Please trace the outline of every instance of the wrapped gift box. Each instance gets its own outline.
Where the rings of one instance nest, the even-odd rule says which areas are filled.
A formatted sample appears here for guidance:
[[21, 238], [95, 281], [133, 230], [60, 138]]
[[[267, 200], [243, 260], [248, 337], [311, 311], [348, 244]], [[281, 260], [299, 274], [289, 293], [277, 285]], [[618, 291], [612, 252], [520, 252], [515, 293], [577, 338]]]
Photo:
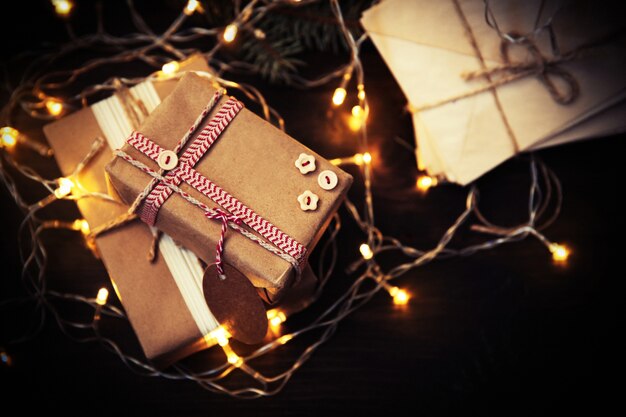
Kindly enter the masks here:
[[[95, 241], [98, 253], [109, 275], [146, 356], [164, 364], [214, 344], [209, 333], [219, 325], [205, 316], [204, 321], [195, 318], [189, 303], [199, 300], [203, 302], [201, 281], [203, 269], [198, 259], [188, 251], [174, 245], [169, 237], [164, 236], [161, 251], [168, 250], [167, 257], [162, 253], [151, 263], [147, 256], [152, 240], [152, 234], [148, 226], [137, 221], [97, 237]], [[120, 146], [133, 128], [128, 115], [124, 115], [124, 99], [116, 95], [90, 107], [84, 108], [46, 126], [44, 131], [55, 153], [55, 157], [63, 175], [68, 176], [89, 152], [96, 138], [106, 139], [106, 143], [78, 176], [81, 185], [91, 192], [106, 193], [109, 186], [106, 179], [105, 167], [112, 157], [112, 149]], [[124, 204], [93, 198], [84, 198], [77, 201], [80, 212], [93, 229], [125, 213], [128, 209]], [[149, 112], [175, 88], [176, 79], [143, 83], [129, 90], [135, 99], [139, 99]], [[315, 288], [316, 278], [307, 265], [300, 283], [290, 289], [280, 307], [288, 312], [303, 308]], [[201, 57], [181, 63], [181, 70], [205, 71], [209, 70]], [[189, 262], [189, 266], [181, 271], [172, 271], [167, 262], [182, 258]], [[116, 123], [108, 123], [111, 117]]]
[[[305, 247], [310, 253], [342, 201], [352, 181], [352, 177], [269, 123], [243, 108], [193, 167], [195, 171], [219, 186], [256, 213]], [[172, 150], [197, 119], [216, 90], [209, 80], [189, 72], [180, 81], [177, 87], [145, 121], [137, 131], [165, 150]], [[215, 262], [215, 247], [220, 236], [221, 222], [206, 219], [203, 211], [175, 192], [160, 206], [155, 226], [174, 238], [208, 264]], [[290, 285], [295, 275], [293, 265], [239, 233], [228, 231], [226, 238], [224, 260], [247, 276], [256, 287], [265, 288], [273, 294]], [[150, 175], [122, 158], [115, 158], [107, 167], [111, 182], [123, 200], [130, 205], [152, 180]], [[127, 143], [122, 149], [127, 155], [156, 171], [160, 170], [157, 162]], [[179, 187], [209, 207], [230, 211], [218, 205], [184, 180]], [[303, 210], [297, 198], [307, 190], [318, 196], [317, 209]], [[315, 171], [302, 173], [295, 164], [303, 153], [314, 157]], [[331, 171], [337, 179], [336, 186], [325, 190], [318, 182], [318, 175], [327, 170]], [[223, 96], [200, 125], [205, 126], [229, 98]], [[189, 139], [188, 146], [192, 146], [202, 128]]]

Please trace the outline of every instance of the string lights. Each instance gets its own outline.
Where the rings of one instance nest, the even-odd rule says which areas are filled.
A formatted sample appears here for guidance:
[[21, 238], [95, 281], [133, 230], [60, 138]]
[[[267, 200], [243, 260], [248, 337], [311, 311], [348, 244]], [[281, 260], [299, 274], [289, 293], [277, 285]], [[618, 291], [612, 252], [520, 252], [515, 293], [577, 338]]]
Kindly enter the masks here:
[[363, 84], [358, 84], [357, 89], [358, 90], [357, 97], [360, 102], [363, 102], [365, 99], [365, 89]]
[[229, 43], [233, 42], [235, 39], [237, 35], [238, 31], [238, 26], [235, 24], [228, 24], [224, 30], [223, 34], [223, 38], [224, 42]]
[[399, 305], [406, 305], [408, 302], [410, 297], [407, 291], [399, 288], [400, 287], [398, 287], [393, 286], [388, 289], [389, 294], [393, 297], [393, 300], [394, 304]]
[[73, 222], [73, 229], [79, 231], [85, 235], [85, 236], [89, 235], [91, 231], [88, 222], [84, 219], [78, 219]]
[[63, 111], [63, 105], [61, 101], [54, 99], [48, 99], [45, 101], [45, 105], [50, 115], [55, 116], [60, 116]]
[[348, 123], [351, 130], [355, 131], [359, 131], [362, 125], [366, 122], [367, 116], [365, 109], [359, 105], [355, 105], [351, 110], [351, 116]]
[[229, 336], [228, 332], [222, 327], [221, 326], [214, 330], [211, 334], [211, 338], [215, 339], [220, 346], [226, 346], [229, 342], [228, 340]]
[[57, 199], [61, 199], [69, 195], [72, 191], [74, 187], [74, 183], [71, 179], [64, 177], [58, 178], [58, 188], [54, 189], [54, 194]]
[[552, 257], [555, 262], [562, 263], [566, 262], [570, 255], [570, 250], [565, 246], [557, 243], [553, 243], [549, 245], [549, 249], [552, 254]]
[[96, 303], [101, 306], [105, 305], [108, 299], [109, 293], [108, 289], [104, 287], [102, 287], [98, 292], [96, 298]]
[[357, 153], [350, 157], [338, 158], [330, 159], [332, 160], [328, 161], [334, 165], [339, 166], [349, 164], [354, 164], [360, 166], [364, 164], [368, 164], [369, 165], [372, 161], [372, 155], [368, 152], [364, 153]]
[[332, 102], [335, 106], [340, 106], [344, 101], [346, 97], [347, 93], [346, 89], [342, 87], [337, 87], [333, 93]]
[[74, 3], [70, 0], [53, 0], [51, 1], [56, 13], [60, 17], [65, 18], [69, 17], [74, 7]]
[[42, 156], [49, 157], [53, 154], [50, 148], [38, 142], [34, 142], [14, 128], [9, 126], [0, 127], [0, 148], [11, 150], [16, 147], [19, 143], [33, 150]]
[[[359, 167], [364, 187], [363, 205], [359, 209], [350, 199], [345, 203], [349, 215], [365, 236], [359, 250], [361, 256], [349, 268], [354, 280], [344, 294], [315, 320], [290, 333], [281, 335], [245, 356], [238, 355], [231, 347], [228, 332], [220, 326], [205, 337], [207, 345], [219, 344], [225, 354], [227, 362], [212, 369], [196, 371], [175, 367], [170, 371], [158, 370], [150, 364], [124, 353], [113, 340], [100, 335], [97, 323], [104, 316], [126, 320], [125, 313], [107, 302], [109, 294], [107, 288], [101, 288], [95, 299], [75, 294], [59, 293], [44, 287], [45, 265], [44, 247], [39, 237], [42, 230], [67, 228], [89, 235], [89, 224], [83, 219], [68, 222], [36, 220], [35, 212], [57, 199], [74, 198], [91, 198], [111, 201], [109, 196], [86, 189], [76, 180], [76, 175], [103, 146], [97, 143], [72, 175], [54, 180], [45, 179], [28, 166], [21, 165], [6, 151], [0, 159], [0, 177], [26, 217], [20, 232], [27, 235], [32, 245], [30, 254], [21, 254], [25, 277], [33, 277], [29, 285], [33, 299], [56, 298], [89, 305], [95, 309], [94, 320], [85, 324], [67, 320], [57, 313], [53, 315], [62, 330], [67, 333], [75, 329], [91, 328], [106, 348], [114, 352], [128, 367], [144, 375], [193, 380], [208, 390], [247, 398], [271, 395], [279, 392], [292, 375], [334, 332], [341, 320], [363, 305], [383, 289], [389, 293], [395, 305], [406, 306], [412, 296], [405, 290], [390, 284], [392, 280], [439, 257], [466, 256], [532, 235], [546, 244], [555, 261], [565, 264], [570, 254], [568, 247], [548, 241], [539, 231], [553, 222], [560, 208], [561, 191], [558, 179], [547, 167], [533, 158], [530, 163], [531, 183], [527, 221], [515, 227], [498, 227], [484, 218], [477, 205], [478, 190], [474, 185], [468, 192], [465, 209], [431, 249], [423, 250], [408, 246], [378, 230], [375, 225], [371, 182], [373, 157], [368, 150], [367, 120], [369, 109], [364, 82], [364, 71], [358, 54], [366, 35], [355, 38], [345, 22], [338, 0], [328, 0], [335, 20], [348, 46], [350, 59], [347, 64], [315, 79], [296, 78], [297, 86], [309, 88], [341, 80], [332, 97], [332, 106], [339, 107], [346, 101], [350, 80], [355, 79], [359, 104], [352, 107], [351, 118], [358, 121], [358, 144], [360, 152], [348, 157], [330, 160], [334, 165], [353, 164]], [[198, 51], [177, 46], [183, 42], [212, 39], [214, 47], [203, 55], [220, 73], [204, 74], [223, 86], [236, 89], [261, 106], [262, 114], [282, 128], [284, 124], [279, 114], [269, 106], [259, 92], [254, 89], [223, 78], [227, 72], [242, 66], [223, 61], [218, 54], [223, 44], [232, 43], [243, 28], [262, 40], [266, 35], [255, 25], [275, 7], [299, 6], [300, 1], [269, 2], [252, 0], [242, 9], [236, 8], [236, 16], [223, 30], [202, 28], [182, 29], [183, 20], [202, 8], [200, 1], [188, 0], [178, 18], [158, 37], [145, 24], [129, 0], [129, 10], [140, 31], [117, 38], [100, 30], [97, 35], [81, 38], [76, 47], [87, 48], [100, 42], [120, 50], [116, 55], [90, 60], [77, 69], [55, 72], [55, 83], [49, 81], [45, 66], [16, 88], [24, 93], [12, 95], [2, 114], [9, 115], [18, 107], [28, 108], [28, 98], [48, 89], [50, 85], [70, 87], [76, 76], [112, 63], [137, 61], [148, 63], [166, 76], [179, 76], [180, 61]], [[295, 338], [321, 329], [319, 337], [295, 358], [287, 370], [282, 370], [274, 376], [267, 376], [251, 367], [249, 361], [259, 356], [269, 354]], [[112, 79], [90, 87], [64, 100], [49, 97], [45, 102], [47, 113], [29, 112], [32, 117], [46, 119], [59, 116], [73, 105], [88, 103], [89, 97], [97, 92], [117, 88]], [[333, 274], [338, 249], [335, 238], [341, 228], [337, 217], [320, 252], [320, 291]], [[25, 202], [6, 166], [14, 167], [21, 175], [40, 184], [49, 194], [43, 199], [34, 203]], [[469, 219], [475, 220], [471, 230], [492, 236], [479, 243], [456, 249], [450, 247], [451, 240]], [[7, 125], [0, 130], [2, 148], [10, 151], [22, 138], [7, 115], [2, 123]], [[255, 384], [233, 389], [228, 387], [226, 369], [233, 368], [250, 375]], [[376, 261], [377, 254], [393, 251], [409, 256], [409, 261], [384, 269]], [[283, 311], [271, 308], [266, 314], [271, 328], [276, 334], [287, 318]], [[58, 16], [68, 17], [75, 5], [70, 1], [52, 0]], [[422, 193], [438, 183], [436, 178], [421, 175], [415, 185]], [[46, 56], [46, 62], [52, 62], [68, 51], [63, 48]], [[122, 80], [123, 87], [139, 84], [146, 77]], [[554, 194], [558, 203], [553, 216], [547, 209]], [[177, 59], [163, 65], [164, 53]], [[38, 303], [38, 308], [53, 308], [50, 303]], [[27, 91], [36, 84], [38, 91]], [[49, 149], [38, 153], [49, 156]]]
[[193, 14], [197, 11], [202, 11], [202, 7], [199, 1], [197, 0], [189, 0], [186, 5], [184, 9], [184, 13], [188, 16], [192, 15]]
[[102, 286], [98, 292], [95, 301], [96, 307], [95, 307], [93, 323], [96, 324], [100, 321], [102, 313], [103, 308], [106, 304], [108, 299], [109, 293], [108, 289]]
[[374, 255], [373, 251], [367, 243], [364, 243], [360, 245], [359, 250], [363, 258], [363, 259], [368, 260], [372, 259]]
[[352, 116], [357, 119], [361, 120], [365, 120], [366, 118], [365, 110], [360, 105], [356, 105], [352, 108], [351, 112]]
[[0, 144], [5, 148], [10, 149], [14, 147], [17, 143], [19, 132], [15, 129], [9, 126], [5, 126], [0, 129], [1, 140]]
[[229, 340], [230, 335], [224, 327], [220, 326], [204, 337], [208, 346], [212, 346], [214, 341], [221, 347], [227, 358], [227, 362], [236, 367], [241, 367], [244, 362], [243, 358], [236, 354], [230, 345]]
[[264, 40], [266, 37], [266, 33], [262, 30], [258, 28], [257, 28], [253, 31], [254, 37], [260, 40]]
[[286, 316], [284, 312], [278, 309], [271, 309], [267, 311], [267, 314], [268, 322], [270, 326], [274, 331], [279, 329], [282, 323], [286, 321]]
[[174, 75], [180, 68], [180, 64], [176, 61], [170, 61], [162, 66], [162, 70], [161, 68], [162, 73], [168, 76]]
[[416, 182], [416, 186], [418, 190], [422, 193], [426, 193], [430, 188], [436, 186], [437, 184], [437, 179], [433, 177], [426, 175], [421, 175], [417, 178]]

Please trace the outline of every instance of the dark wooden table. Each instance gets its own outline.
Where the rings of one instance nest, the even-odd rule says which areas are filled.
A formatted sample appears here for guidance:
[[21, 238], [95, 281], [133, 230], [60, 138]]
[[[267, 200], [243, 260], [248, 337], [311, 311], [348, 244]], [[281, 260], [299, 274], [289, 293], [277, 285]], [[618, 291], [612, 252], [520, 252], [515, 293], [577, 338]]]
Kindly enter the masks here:
[[[4, 346], [12, 358], [12, 367], [0, 366], [2, 416], [12, 404], [20, 415], [28, 411], [58, 411], [62, 415], [297, 415], [562, 415], [574, 411], [601, 413], [617, 395], [616, 383], [604, 375], [617, 374], [614, 335], [619, 306], [624, 223], [618, 196], [623, 188], [623, 134], [537, 152], [562, 180], [564, 193], [563, 212], [546, 233], [552, 240], [568, 243], [574, 252], [566, 266], [554, 265], [545, 247], [532, 238], [468, 257], [437, 261], [406, 274], [396, 283], [414, 294], [407, 309], [397, 309], [384, 292], [342, 322], [334, 336], [297, 372], [279, 395], [245, 402], [205, 391], [192, 382], [137, 376], [98, 343], [78, 343], [65, 336], [50, 317], [35, 337], [21, 344]], [[371, 44], [363, 50], [367, 86], [372, 108], [370, 132], [375, 161], [373, 186], [377, 225], [383, 232], [418, 248], [430, 249], [463, 208], [467, 188], [451, 185], [437, 187], [423, 197], [414, 190], [416, 172], [414, 155], [392, 138], [399, 137], [412, 144], [411, 117], [402, 110], [406, 99]], [[288, 133], [328, 158], [356, 153], [357, 139], [328, 107], [334, 85], [305, 91], [253, 81], [286, 119]], [[107, 278], [103, 267], [85, 248], [75, 232], [51, 232], [44, 237], [51, 259], [46, 277], [50, 286], [92, 296]], [[527, 156], [507, 162], [479, 180], [482, 208], [493, 221], [511, 225], [524, 220], [529, 181]], [[0, 223], [2, 300], [22, 295], [17, 248], [17, 228], [22, 217], [3, 186], [0, 190], [2, 217]], [[331, 302], [352, 279], [342, 271], [358, 254], [358, 244], [364, 239], [342, 208], [344, 227], [341, 233], [338, 271], [320, 302]], [[27, 330], [33, 318], [28, 304], [17, 309], [1, 309], [2, 343], [16, 331]], [[135, 352], [138, 346], [127, 326], [109, 323], [102, 330]], [[286, 345], [284, 354], [267, 359], [263, 366], [282, 366], [294, 357], [305, 344]], [[358, 179], [349, 197], [362, 207], [362, 185], [357, 171], [351, 171]], [[466, 230], [452, 243], [456, 248], [476, 241], [476, 235]], [[313, 313], [304, 312], [286, 324], [287, 330], [306, 323]], [[60, 304], [63, 317], [82, 316], [83, 310]], [[77, 215], [71, 204], [51, 210], [50, 215]], [[50, 23], [50, 36], [62, 38], [61, 27]], [[389, 255], [382, 263], [388, 267], [405, 259]], [[51, 178], [59, 174], [53, 167], [40, 166]]]

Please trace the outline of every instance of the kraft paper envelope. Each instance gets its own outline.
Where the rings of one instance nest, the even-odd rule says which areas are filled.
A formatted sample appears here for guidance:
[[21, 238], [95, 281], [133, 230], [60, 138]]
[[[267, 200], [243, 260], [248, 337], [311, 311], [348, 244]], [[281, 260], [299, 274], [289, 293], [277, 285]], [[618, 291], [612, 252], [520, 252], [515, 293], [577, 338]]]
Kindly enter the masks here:
[[[559, 104], [553, 100], [545, 86], [534, 74], [497, 87], [495, 93], [500, 101], [504, 118], [499, 112], [492, 90], [415, 112], [413, 118], [419, 149], [418, 162], [434, 174], [443, 174], [453, 181], [466, 184], [520, 151], [581, 138], [622, 131], [626, 126], [626, 108], [623, 104], [626, 94], [626, 50], [621, 15], [603, 2], [602, 7], [588, 2], [566, 2], [558, 9], [560, 3], [547, 1], [538, 20], [544, 22], [553, 15], [553, 28], [558, 45], [563, 54], [594, 42], [602, 45], [585, 49], [577, 58], [557, 65], [576, 79], [580, 89], [578, 97], [569, 105]], [[488, 84], [483, 76], [470, 82], [462, 78], [461, 74], [482, 69], [453, 0], [435, 2], [426, 0], [386, 0], [365, 12], [362, 23], [404, 91], [412, 107], [418, 109], [470, 92]], [[485, 2], [478, 0], [459, 0], [459, 5], [488, 68], [503, 65], [500, 49], [501, 40], [496, 31], [485, 22]], [[528, 33], [533, 30], [541, 1], [510, 1], [488, 2], [502, 32]], [[548, 30], [538, 32], [533, 41], [547, 59], [553, 57]], [[530, 61], [532, 57], [526, 46], [516, 45], [509, 48], [512, 62]], [[565, 86], [559, 78], [552, 78], [561, 91]], [[514, 138], [507, 132], [504, 117], [511, 128]]]

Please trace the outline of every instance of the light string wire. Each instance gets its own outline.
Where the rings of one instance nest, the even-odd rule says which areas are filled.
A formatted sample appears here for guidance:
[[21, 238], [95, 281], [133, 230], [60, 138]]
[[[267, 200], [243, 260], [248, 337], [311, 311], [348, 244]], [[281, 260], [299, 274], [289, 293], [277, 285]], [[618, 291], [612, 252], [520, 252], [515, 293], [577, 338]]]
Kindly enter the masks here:
[[[62, 192], [62, 178], [46, 179], [29, 166], [17, 162], [6, 148], [0, 154], [0, 178], [24, 216], [18, 235], [18, 245], [22, 266], [21, 280], [28, 294], [27, 298], [1, 301], [0, 309], [31, 301], [35, 302], [36, 325], [13, 343], [25, 342], [38, 333], [49, 313], [67, 337], [82, 342], [97, 341], [114, 354], [132, 371], [141, 375], [194, 381], [207, 390], [242, 398], [253, 398], [277, 394], [293, 375], [336, 330], [341, 321], [366, 303], [382, 289], [391, 290], [390, 281], [434, 260], [468, 255], [533, 236], [552, 250], [553, 244], [541, 232], [558, 217], [562, 200], [562, 191], [558, 178], [547, 166], [531, 155], [529, 163], [531, 182], [528, 201], [528, 220], [515, 227], [501, 227], [487, 220], [479, 209], [479, 190], [473, 185], [467, 195], [465, 208], [432, 249], [424, 250], [405, 245], [397, 239], [383, 234], [375, 225], [372, 189], [372, 167], [369, 161], [359, 164], [364, 185], [364, 202], [361, 210], [350, 200], [346, 201], [347, 212], [363, 232], [371, 253], [348, 266], [347, 272], [355, 277], [349, 287], [320, 314], [308, 324], [259, 347], [246, 356], [206, 369], [192, 369], [181, 362], [165, 370], [157, 368], [152, 362], [125, 353], [113, 339], [101, 333], [100, 322], [103, 317], [127, 320], [124, 312], [110, 303], [78, 294], [64, 293], [48, 288], [45, 273], [48, 256], [41, 238], [44, 232], [55, 229], [82, 230], [73, 222], [41, 219], [36, 213], [58, 200], [77, 200], [83, 198], [111, 199], [107, 195], [91, 192], [80, 184], [77, 176], [104, 144], [100, 138], [70, 176], [75, 186], [70, 192]], [[163, 53], [181, 60], [199, 51], [175, 45], [215, 36], [215, 45], [204, 55], [214, 72], [204, 74], [225, 87], [234, 88], [259, 105], [264, 117], [284, 130], [284, 121], [255, 88], [223, 78], [223, 74], [255, 70], [249, 63], [221, 61], [217, 55], [224, 43], [221, 28], [182, 27], [188, 15], [183, 11], [161, 35], [154, 33], [135, 8], [132, 0], [127, 0], [128, 8], [137, 32], [122, 36], [106, 34], [100, 8], [96, 34], [73, 38], [71, 42], [51, 52], [34, 56], [25, 52], [18, 59], [32, 59], [17, 86], [6, 85], [10, 99], [0, 115], [2, 122], [10, 123], [16, 108], [21, 108], [34, 119], [53, 119], [45, 110], [44, 98], [49, 91], [69, 89], [79, 76], [108, 64], [142, 61], [156, 68], [167, 61]], [[327, 0], [348, 46], [349, 62], [313, 80], [295, 76], [295, 88], [311, 88], [321, 86], [343, 77], [344, 87], [354, 74], [357, 84], [359, 104], [367, 116], [369, 110], [364, 84], [364, 72], [359, 51], [367, 36], [355, 39], [345, 22], [338, 0]], [[293, 361], [288, 368], [268, 376], [252, 367], [250, 361], [273, 352], [292, 340], [308, 334], [317, 337]], [[338, 255], [337, 236], [341, 228], [341, 217], [336, 214], [321, 247], [317, 272], [319, 283], [313, 302], [321, 296], [324, 287], [334, 274]], [[237, 13], [232, 22], [241, 29], [253, 31], [256, 24], [275, 7], [299, 7], [321, 1], [252, 1], [242, 8], [237, 1]], [[101, 44], [119, 47], [119, 52], [111, 56], [96, 58], [73, 70], [45, 73], [45, 69], [71, 52]], [[127, 78], [110, 78], [101, 83], [89, 86], [64, 101], [68, 111], [86, 105], [94, 94], [156, 78], [154, 74], [147, 77]], [[450, 244], [457, 232], [473, 218], [477, 221], [470, 229], [494, 237], [477, 244], [455, 249]], [[75, 321], [63, 317], [56, 308], [56, 301], [73, 302], [93, 307], [93, 319], [86, 321]], [[29, 203], [21, 196], [11, 171], [42, 186], [49, 195], [34, 203]], [[375, 261], [378, 254], [395, 251], [409, 257], [407, 261], [385, 270]], [[250, 375], [254, 383], [230, 389], [227, 377], [237, 370]], [[361, 123], [359, 145], [365, 152], [368, 148], [367, 123]], [[229, 346], [224, 346], [225, 353], [235, 354]]]

